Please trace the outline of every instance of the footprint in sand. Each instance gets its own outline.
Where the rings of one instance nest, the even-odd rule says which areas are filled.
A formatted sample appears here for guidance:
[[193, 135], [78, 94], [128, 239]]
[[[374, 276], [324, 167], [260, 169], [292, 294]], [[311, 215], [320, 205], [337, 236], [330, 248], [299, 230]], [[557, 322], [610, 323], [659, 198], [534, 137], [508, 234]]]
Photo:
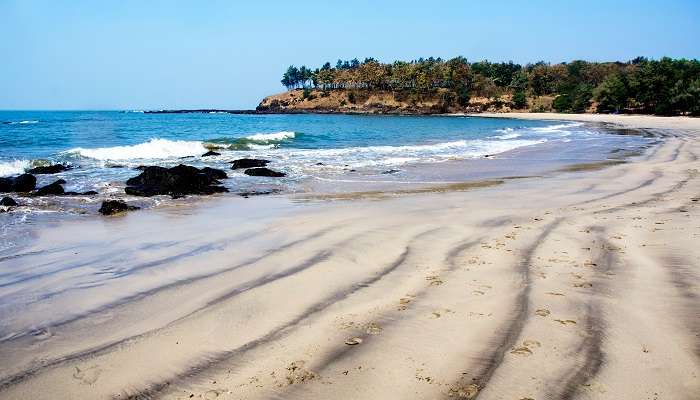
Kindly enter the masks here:
[[592, 283], [588, 282], [582, 282], [580, 283], [575, 283], [574, 282], [573, 287], [582, 288], [590, 288], [594, 285]]
[[429, 283], [430, 286], [438, 286], [443, 284], [444, 283], [440, 278], [438, 275], [432, 275], [425, 278]]
[[541, 347], [541, 342], [534, 340], [525, 340], [522, 345], [523, 346], [518, 346], [513, 348], [510, 353], [521, 356], [529, 356], [533, 354], [533, 349]]
[[408, 306], [408, 304], [410, 304], [415, 297], [416, 296], [411, 295], [407, 295], [407, 297], [404, 297], [400, 299], [399, 304], [400, 302], [398, 309], [400, 311], [406, 310]]
[[542, 317], [546, 317], [550, 315], [551, 312], [547, 309], [537, 309], [535, 312], [535, 314]]
[[555, 296], [566, 296], [562, 293], [556, 292], [547, 292], [544, 294]]
[[558, 322], [563, 325], [576, 324], [578, 323], [576, 321], [567, 319], [567, 320], [556, 319], [553, 321]]
[[475, 398], [479, 391], [479, 386], [473, 383], [468, 385], [463, 386], [459, 385], [454, 385], [449, 388], [448, 395], [450, 397], [455, 397], [459, 399], [471, 399]]
[[382, 329], [380, 325], [374, 322], [370, 322], [365, 325], [365, 332], [368, 334], [373, 335], [377, 335], [381, 333]]
[[75, 368], [76, 371], [72, 374], [73, 378], [79, 381], [83, 384], [91, 385], [95, 383], [98, 379], [102, 371], [98, 366], [95, 365], [90, 367], [82, 369], [77, 366]]

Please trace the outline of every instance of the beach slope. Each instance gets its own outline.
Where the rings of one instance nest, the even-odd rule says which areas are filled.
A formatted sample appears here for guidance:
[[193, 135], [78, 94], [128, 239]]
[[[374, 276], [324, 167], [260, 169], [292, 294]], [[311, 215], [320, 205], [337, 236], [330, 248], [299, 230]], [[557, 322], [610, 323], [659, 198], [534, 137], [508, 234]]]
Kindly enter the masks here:
[[[700, 166], [700, 128], [696, 119], [581, 115], [552, 117], [648, 129], [659, 137], [659, 143], [637, 158], [611, 166], [588, 165], [533, 178], [407, 194], [330, 201], [305, 198], [215, 200], [189, 211], [158, 210], [88, 223], [68, 222], [45, 228], [30, 246], [2, 261], [46, 270], [37, 283], [32, 281], [7, 283], [0, 288], [2, 298], [20, 296], [34, 285], [55, 289], [50, 298], [28, 298], [24, 312], [3, 324], [14, 331], [0, 340], [0, 399], [155, 398], [302, 399], [694, 399], [700, 392]], [[91, 285], [92, 266], [102, 263], [101, 272], [124, 278], [118, 287]], [[524, 118], [544, 116], [507, 114]]]

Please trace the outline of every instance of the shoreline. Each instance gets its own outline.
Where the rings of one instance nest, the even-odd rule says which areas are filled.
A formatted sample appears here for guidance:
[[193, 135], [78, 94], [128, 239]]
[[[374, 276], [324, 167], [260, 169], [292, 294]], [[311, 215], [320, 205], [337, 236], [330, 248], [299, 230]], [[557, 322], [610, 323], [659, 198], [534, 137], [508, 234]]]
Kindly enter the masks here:
[[697, 269], [700, 210], [698, 164], [700, 130], [692, 123], [677, 120], [671, 124], [617, 118], [616, 125], [639, 129], [661, 129], [668, 134], [660, 144], [625, 163], [558, 172], [541, 179], [518, 179], [449, 191], [433, 190], [375, 201], [372, 194], [348, 201], [295, 202], [290, 195], [262, 197], [253, 202], [229, 197], [208, 199], [206, 207], [173, 207], [132, 213], [116, 218], [60, 222], [37, 231], [26, 247], [1, 259], [3, 274], [33, 264], [33, 275], [4, 275], [0, 296], [6, 304], [23, 304], [16, 312], [2, 307], [6, 326], [34, 328], [0, 340], [0, 392], [1, 398], [306, 398], [573, 398], [689, 398], [700, 389], [700, 361], [697, 348], [699, 280]]

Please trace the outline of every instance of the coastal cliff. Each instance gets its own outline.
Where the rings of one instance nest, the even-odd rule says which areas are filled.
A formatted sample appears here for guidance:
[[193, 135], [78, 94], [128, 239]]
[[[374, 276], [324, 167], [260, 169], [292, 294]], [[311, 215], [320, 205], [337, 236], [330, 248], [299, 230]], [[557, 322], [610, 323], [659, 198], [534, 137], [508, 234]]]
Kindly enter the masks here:
[[454, 100], [454, 93], [446, 89], [438, 89], [431, 93], [408, 93], [384, 90], [339, 89], [326, 91], [319, 89], [294, 89], [289, 91], [265, 97], [256, 108], [256, 112], [265, 113], [346, 113], [369, 114], [395, 114], [420, 115], [454, 113], [503, 112], [538, 110], [543, 111], [552, 111], [553, 96], [543, 96], [527, 99], [528, 105], [522, 108], [515, 107], [512, 100], [512, 95], [508, 94], [494, 98], [479, 97], [471, 98], [467, 104], [463, 106]]

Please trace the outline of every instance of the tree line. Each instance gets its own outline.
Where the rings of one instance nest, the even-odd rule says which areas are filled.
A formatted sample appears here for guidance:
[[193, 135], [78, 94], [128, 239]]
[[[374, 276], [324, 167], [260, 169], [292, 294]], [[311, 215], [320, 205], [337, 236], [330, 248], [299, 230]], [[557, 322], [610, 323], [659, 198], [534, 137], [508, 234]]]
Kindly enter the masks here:
[[288, 90], [298, 88], [328, 90], [345, 89], [399, 91], [409, 91], [414, 93], [449, 92], [448, 100], [466, 107], [472, 97], [500, 98], [504, 95], [511, 95], [511, 105], [515, 108], [527, 108], [529, 98], [553, 96], [552, 108], [562, 112], [583, 112], [595, 104], [596, 112], [616, 112], [670, 115], [700, 115], [700, 62], [696, 60], [664, 58], [656, 60], [639, 57], [626, 62], [589, 62], [580, 60], [554, 64], [539, 62], [522, 65], [511, 62], [468, 61], [464, 56], [447, 60], [431, 57], [410, 61], [395, 61], [391, 63], [382, 63], [373, 58], [348, 60], [338, 60], [334, 66], [329, 62], [316, 69], [291, 66], [284, 72], [281, 82]]

